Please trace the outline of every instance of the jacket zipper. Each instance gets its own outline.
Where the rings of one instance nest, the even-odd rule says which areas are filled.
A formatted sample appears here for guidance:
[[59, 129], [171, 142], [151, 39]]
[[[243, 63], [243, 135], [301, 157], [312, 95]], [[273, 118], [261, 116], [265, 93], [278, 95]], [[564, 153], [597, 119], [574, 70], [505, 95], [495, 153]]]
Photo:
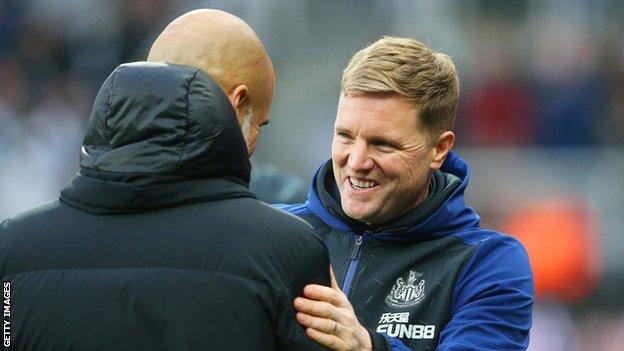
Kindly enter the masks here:
[[355, 273], [356, 270], [359, 264], [359, 259], [360, 249], [362, 244], [364, 240], [364, 236], [371, 233], [369, 230], [361, 234], [354, 234], [354, 245], [350, 251], [349, 258], [349, 265], [345, 277], [342, 289], [345, 295], [349, 296], [350, 290]]

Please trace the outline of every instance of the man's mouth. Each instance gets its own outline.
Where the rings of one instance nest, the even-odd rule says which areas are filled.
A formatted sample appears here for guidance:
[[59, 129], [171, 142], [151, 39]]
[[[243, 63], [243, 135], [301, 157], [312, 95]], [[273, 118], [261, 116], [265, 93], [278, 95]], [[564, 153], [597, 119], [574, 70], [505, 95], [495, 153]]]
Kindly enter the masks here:
[[364, 190], [368, 189], [373, 188], [379, 185], [379, 183], [375, 181], [371, 180], [361, 179], [357, 179], [352, 177], [348, 177], [349, 182], [352, 186], [354, 188], [357, 190]]

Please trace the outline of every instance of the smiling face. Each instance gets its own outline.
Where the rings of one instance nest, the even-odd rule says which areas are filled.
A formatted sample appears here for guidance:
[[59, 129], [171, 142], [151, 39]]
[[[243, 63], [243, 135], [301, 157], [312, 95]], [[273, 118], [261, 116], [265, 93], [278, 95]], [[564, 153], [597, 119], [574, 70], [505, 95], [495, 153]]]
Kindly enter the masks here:
[[397, 94], [373, 95], [359, 95], [347, 94], [341, 96], [339, 104], [332, 147], [332, 155], [334, 176], [340, 192], [342, 209], [350, 217], [369, 224], [379, 224], [395, 219], [416, 206], [426, 198], [431, 173], [440, 167], [448, 150], [441, 156], [439, 147], [431, 143], [420, 125], [415, 107], [405, 98]]

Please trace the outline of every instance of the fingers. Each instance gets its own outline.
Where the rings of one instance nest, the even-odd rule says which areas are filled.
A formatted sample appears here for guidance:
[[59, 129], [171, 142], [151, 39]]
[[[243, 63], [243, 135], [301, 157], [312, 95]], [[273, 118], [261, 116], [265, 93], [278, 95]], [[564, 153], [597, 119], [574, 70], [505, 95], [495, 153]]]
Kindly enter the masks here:
[[318, 301], [300, 297], [297, 297], [294, 301], [294, 306], [297, 311], [305, 313], [314, 316], [331, 319], [335, 318], [335, 307], [329, 303], [324, 301]]
[[327, 302], [335, 306], [345, 306], [348, 302], [346, 297], [338, 288], [338, 290], [325, 286], [313, 284], [307, 285], [304, 289], [304, 296], [310, 299]]
[[371, 345], [369, 333], [359, 323], [351, 305], [346, 296], [339, 288], [332, 268], [330, 266], [330, 277], [331, 283], [330, 287], [314, 284], [308, 285], [303, 289], [304, 297], [297, 297], [293, 303], [295, 308], [298, 312], [296, 318], [299, 323], [306, 328], [306, 334], [314, 341], [334, 351], [349, 350], [360, 350], [362, 345]]
[[331, 334], [324, 333], [315, 329], [311, 328], [306, 328], [306, 333], [311, 339], [320, 344], [332, 350], [347, 350], [345, 342], [340, 338], [335, 335]]
[[335, 351], [350, 350], [370, 349], [371, 345], [370, 336], [365, 328], [360, 325], [355, 315], [351, 306], [341, 307], [335, 306], [325, 301], [314, 300], [302, 297], [297, 297], [294, 302], [294, 306], [297, 311], [296, 318], [301, 325], [306, 328], [306, 333], [311, 339], [320, 344]]
[[327, 334], [337, 334], [339, 326], [337, 322], [331, 319], [323, 318], [318, 317], [300, 312], [296, 316], [297, 321], [302, 325], [307, 328], [312, 328], [319, 331], [323, 332]]
[[334, 274], [333, 269], [330, 264], [330, 272], [331, 288], [335, 290], [340, 290], [340, 287], [339, 287]]

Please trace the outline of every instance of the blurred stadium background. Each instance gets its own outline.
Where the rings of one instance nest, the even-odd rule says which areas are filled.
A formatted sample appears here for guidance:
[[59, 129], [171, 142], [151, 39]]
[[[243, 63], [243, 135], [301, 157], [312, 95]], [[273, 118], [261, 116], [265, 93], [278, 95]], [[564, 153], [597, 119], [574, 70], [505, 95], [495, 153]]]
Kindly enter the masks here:
[[8, 217], [55, 197], [62, 186], [77, 169], [79, 150], [92, 102], [101, 83], [117, 64], [144, 59], [151, 42], [170, 20], [191, 9], [205, 7], [227, 10], [246, 20], [263, 40], [277, 70], [277, 86], [270, 127], [264, 130], [254, 160], [254, 185], [268, 202], [295, 200], [305, 195], [308, 179], [317, 165], [329, 157], [341, 71], [353, 53], [383, 35], [410, 36], [452, 56], [460, 73], [463, 89], [457, 121], [458, 152], [472, 165], [472, 181], [467, 198], [483, 217], [483, 224], [513, 233], [525, 243], [532, 261], [538, 292], [531, 350], [624, 350], [624, 79], [624, 2], [620, 0], [433, 0], [429, 1], [351, 0], [222, 0], [218, 1], [116, 0], [0, 0], [0, 218]]

